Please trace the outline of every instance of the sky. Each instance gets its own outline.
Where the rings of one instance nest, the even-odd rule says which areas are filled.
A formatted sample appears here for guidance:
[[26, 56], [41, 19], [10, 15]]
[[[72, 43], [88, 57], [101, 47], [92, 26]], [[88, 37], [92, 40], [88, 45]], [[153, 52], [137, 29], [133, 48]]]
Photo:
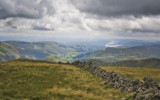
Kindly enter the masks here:
[[151, 40], [160, 40], [160, 0], [0, 0], [0, 40], [43, 40], [66, 39], [80, 40], [85, 39], [112, 39], [110, 38], [119, 39], [128, 39]]

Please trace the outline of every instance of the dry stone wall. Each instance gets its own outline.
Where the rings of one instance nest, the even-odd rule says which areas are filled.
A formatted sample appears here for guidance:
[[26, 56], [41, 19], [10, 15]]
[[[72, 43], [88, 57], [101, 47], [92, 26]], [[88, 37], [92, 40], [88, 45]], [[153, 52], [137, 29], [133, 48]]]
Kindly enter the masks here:
[[74, 65], [78, 67], [81, 67], [95, 75], [102, 78], [102, 79], [106, 81], [104, 84], [107, 85], [109, 85], [114, 88], [119, 89], [120, 89], [121, 92], [128, 92], [131, 96], [133, 98], [136, 100], [160, 100], [160, 87], [157, 82], [153, 79], [149, 77], [146, 77], [142, 80], [144, 80], [144, 82], [138, 81], [140, 80], [130, 79], [115, 72], [108, 72], [104, 70], [99, 67], [94, 66], [93, 67], [91, 63], [75, 61], [75, 62], [71, 63]]

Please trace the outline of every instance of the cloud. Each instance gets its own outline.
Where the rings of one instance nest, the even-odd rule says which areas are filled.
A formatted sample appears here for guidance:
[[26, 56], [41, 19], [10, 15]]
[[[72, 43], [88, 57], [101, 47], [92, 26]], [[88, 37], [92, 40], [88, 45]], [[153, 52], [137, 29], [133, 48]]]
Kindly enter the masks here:
[[[85, 22], [90, 29], [96, 31], [100, 31], [102, 34], [102, 32], [108, 34], [106, 33], [110, 32], [118, 34], [122, 33], [124, 34], [131, 33], [140, 33], [145, 35], [146, 34], [154, 33], [159, 34], [160, 34], [160, 28], [159, 30], [160, 22], [160, 16], [149, 16], [137, 17], [139, 18], [135, 17], [131, 16], [133, 17], [123, 18], [111, 18], [101, 19], [97, 19], [91, 18], [85, 19]], [[129, 35], [131, 34], [127, 34]]]
[[[15, 16], [10, 16], [6, 14], [6, 18], [0, 20], [0, 27], [5, 27], [17, 29], [24, 30], [34, 30], [53, 31], [71, 31], [85, 29], [85, 23], [83, 26], [83, 17], [80, 13], [79, 10], [75, 9], [72, 4], [71, 4], [66, 0], [57, 0], [53, 2], [50, 2], [54, 0], [43, 0], [39, 1], [37, 5], [36, 0], [35, 1], [31, 0], [28, 0], [36, 3], [36, 5], [29, 5], [29, 6], [25, 3], [23, 4], [26, 4], [21, 7], [28, 9], [31, 13], [34, 13], [34, 11], [29, 8], [35, 8], [34, 6], [38, 7], [36, 9], [40, 14], [41, 15], [37, 15], [33, 14], [33, 15], [29, 17], [25, 16], [20, 16], [20, 14], [18, 14]], [[11, 3], [7, 2], [9, 0], [6, 0], [7, 4], [6, 4], [5, 8], [7, 5], [9, 9], [8, 13], [9, 12], [13, 13], [12, 12], [14, 11], [9, 11], [12, 9], [9, 8], [14, 8], [17, 12], [21, 9], [12, 7], [9, 6], [10, 4]], [[48, 7], [47, 8], [47, 10], [43, 12], [43, 10], [41, 6], [42, 5]], [[47, 16], [51, 14], [55, 14], [52, 16]], [[0, 13], [0, 16], [3, 15], [1, 11]], [[21, 1], [18, 2], [21, 3], [25, 0], [23, 0]], [[14, 2], [18, 3], [17, 1], [11, 1]], [[39, 6], [40, 1], [42, 4]], [[24, 13], [27, 14], [28, 16], [28, 13]], [[43, 4], [42, 2], [43, 1]], [[32, 7], [29, 7], [30, 6]], [[55, 12], [57, 13], [54, 13]]]
[[160, 13], [159, 6], [160, 1], [156, 0], [98, 0], [0, 0], [0, 36], [4, 35], [8, 35], [11, 30], [12, 35], [19, 36], [17, 35], [27, 36], [31, 36], [35, 35], [43, 38], [45, 35], [51, 37], [78, 38], [125, 38], [156, 38], [156, 39], [160, 37]]
[[46, 15], [51, 15], [55, 13], [55, 10], [52, 4], [52, 0], [0, 0], [0, 19], [13, 18], [13, 17], [24, 18], [37, 19], [41, 18]]
[[38, 25], [33, 25], [32, 28], [34, 30], [48, 31], [46, 30], [51, 31], [55, 30], [54, 27], [53, 28], [51, 24], [36, 24]]
[[117, 43], [119, 42], [113, 41], [108, 42], [105, 46], [106, 47], [119, 47], [124, 46]]
[[73, 5], [75, 5], [76, 8], [83, 12], [100, 16], [114, 17], [121, 16], [125, 16], [132, 15], [136, 16], [153, 15], [159, 15], [160, 13], [160, 0], [70, 0]]

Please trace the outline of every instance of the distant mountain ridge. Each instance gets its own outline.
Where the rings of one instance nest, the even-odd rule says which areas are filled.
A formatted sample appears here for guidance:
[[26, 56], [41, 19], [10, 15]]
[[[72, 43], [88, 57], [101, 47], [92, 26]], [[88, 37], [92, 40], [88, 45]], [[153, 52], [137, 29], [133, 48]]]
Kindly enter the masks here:
[[66, 42], [72, 45], [76, 45], [74, 44], [79, 45], [79, 44], [82, 45], [82, 44], [85, 45], [95, 47], [99, 49], [99, 50], [104, 48], [113, 47], [120, 47], [118, 46], [123, 47], [131, 47], [138, 46], [151, 45], [160, 44], [160, 41], [156, 40], [153, 41], [145, 40], [129, 39], [94, 39], [96, 40], [92, 39], [88, 39], [86, 40], [82, 40], [78, 42], [79, 41], [75, 42], [75, 40], [73, 43], [73, 40], [70, 40], [70, 42]]
[[153, 45], [139, 46], [131, 47], [125, 48], [127, 47], [113, 48], [107, 48], [100, 50], [96, 50], [98, 51], [91, 52], [74, 57], [75, 60], [85, 61], [91, 59], [101, 60], [109, 62], [114, 62], [122, 60], [137, 60], [141, 59], [154, 58], [160, 58], [160, 44], [156, 44], [158, 45]]
[[95, 59], [88, 60], [89, 63], [90, 61], [93, 65], [98, 66], [107, 66], [122, 67], [141, 67], [156, 68], [160, 68], [160, 59], [156, 58], [148, 58], [150, 59], [135, 60], [129, 60], [114, 62], [107, 62], [99, 60], [95, 60]]
[[44, 60], [45, 58], [49, 56], [50, 58], [49, 60], [53, 59], [51, 57], [55, 58], [56, 56], [59, 57], [60, 60], [65, 59], [65, 61], [71, 61], [73, 57], [82, 53], [84, 53], [96, 50], [96, 48], [94, 48], [83, 46], [74, 45], [72, 46], [56, 42], [51, 41], [33, 42], [15, 41], [7, 41], [3, 42], [0, 42], [0, 61], [6, 61], [15, 59], [20, 58], [24, 58], [35, 59]]
[[[152, 45], [139, 46], [131, 47], [113, 47], [115, 48], [110, 47], [103, 49], [99, 50], [98, 51], [99, 47], [88, 45], [79, 44], [75, 45], [70, 45], [56, 42], [52, 41], [31, 42], [17, 41], [3, 41], [5, 42], [0, 42], [0, 61], [6, 61], [15, 59], [20, 58], [25, 58], [41, 60], [58, 61], [66, 62], [71, 61], [79, 60], [81, 61], [85, 61], [90, 59], [103, 60], [101, 61], [113, 62], [123, 60], [135, 60], [151, 58], [160, 58], [160, 44]], [[109, 43], [113, 45], [114, 43], [115, 42], [111, 43]]]

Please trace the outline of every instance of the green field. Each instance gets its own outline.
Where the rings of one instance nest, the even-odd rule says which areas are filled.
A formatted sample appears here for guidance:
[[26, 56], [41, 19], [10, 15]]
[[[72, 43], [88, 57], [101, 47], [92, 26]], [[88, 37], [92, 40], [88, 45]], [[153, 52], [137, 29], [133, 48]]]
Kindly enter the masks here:
[[145, 68], [140, 68], [126, 67], [101, 67], [107, 71], [114, 71], [120, 73], [120, 74], [128, 77], [131, 78], [137, 79], [142, 81], [145, 76], [147, 76], [151, 77], [157, 81], [158, 81], [159, 85], [160, 83], [160, 69]]
[[104, 85], [104, 81], [99, 78], [80, 68], [71, 65], [67, 65], [59, 64], [43, 61], [21, 60], [16, 60], [12, 61], [3, 63], [0, 63], [0, 100], [118, 100], [122, 98], [128, 98], [125, 100], [131, 100], [127, 94], [120, 93], [119, 90], [116, 90], [110, 87], [111, 86]]

